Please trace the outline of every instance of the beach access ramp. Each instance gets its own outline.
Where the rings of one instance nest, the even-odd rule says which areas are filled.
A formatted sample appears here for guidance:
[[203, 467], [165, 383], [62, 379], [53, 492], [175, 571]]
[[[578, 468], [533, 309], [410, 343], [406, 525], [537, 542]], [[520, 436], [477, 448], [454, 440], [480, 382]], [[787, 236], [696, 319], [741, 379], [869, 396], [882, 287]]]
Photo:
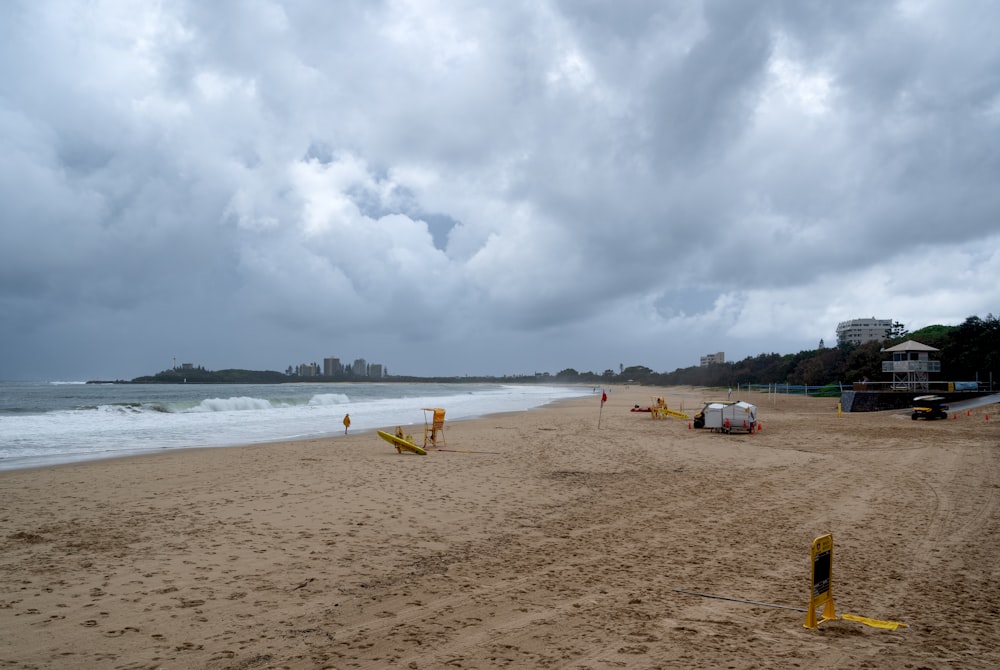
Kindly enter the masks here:
[[949, 411], [961, 411], [980, 407], [996, 403], [1000, 403], [1000, 393], [987, 396], [982, 396], [958, 402], [948, 403]]

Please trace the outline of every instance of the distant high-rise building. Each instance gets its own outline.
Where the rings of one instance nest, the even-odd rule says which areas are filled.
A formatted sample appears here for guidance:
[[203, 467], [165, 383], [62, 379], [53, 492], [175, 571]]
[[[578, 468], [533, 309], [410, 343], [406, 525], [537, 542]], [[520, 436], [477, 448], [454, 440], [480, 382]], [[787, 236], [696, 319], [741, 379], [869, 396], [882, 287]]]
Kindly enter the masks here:
[[381, 379], [384, 375], [384, 370], [382, 364], [373, 363], [368, 366], [368, 377], [375, 379]]
[[329, 377], [338, 375], [343, 372], [343, 366], [338, 358], [334, 357], [328, 357], [323, 359], [323, 375]]
[[352, 372], [354, 376], [366, 377], [368, 374], [367, 368], [367, 364], [366, 359], [360, 358], [355, 360], [352, 366]]
[[858, 345], [873, 341], [882, 341], [889, 339], [893, 324], [892, 319], [877, 319], [874, 317], [870, 318], [853, 319], [841, 322], [837, 325], [837, 334], [838, 344], [847, 344]]

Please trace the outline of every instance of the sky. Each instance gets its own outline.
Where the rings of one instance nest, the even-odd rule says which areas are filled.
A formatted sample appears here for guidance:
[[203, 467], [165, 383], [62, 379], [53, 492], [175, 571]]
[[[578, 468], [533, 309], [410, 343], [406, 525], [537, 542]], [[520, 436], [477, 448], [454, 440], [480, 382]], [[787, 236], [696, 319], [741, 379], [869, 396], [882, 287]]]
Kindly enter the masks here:
[[333, 357], [380, 363], [393, 375], [511, 375], [615, 370], [639, 364], [661, 373], [698, 364], [700, 355], [722, 351], [728, 360], [835, 345], [839, 321], [873, 317], [901, 322], [908, 331], [1000, 312], [1000, 5], [986, 0], [841, 1], [553, 0], [490, 2], [419, 0], [190, 0], [10, 0], [0, 4], [0, 380], [128, 379], [186, 363], [212, 368], [284, 369]]

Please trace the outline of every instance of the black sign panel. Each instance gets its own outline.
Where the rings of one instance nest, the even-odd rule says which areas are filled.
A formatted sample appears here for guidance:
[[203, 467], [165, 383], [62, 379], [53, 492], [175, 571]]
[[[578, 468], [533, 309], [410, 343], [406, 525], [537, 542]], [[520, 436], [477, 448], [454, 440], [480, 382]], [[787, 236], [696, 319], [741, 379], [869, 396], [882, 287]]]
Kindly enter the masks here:
[[813, 562], [813, 596], [814, 598], [830, 591], [832, 562], [831, 551], [825, 551], [815, 555]]

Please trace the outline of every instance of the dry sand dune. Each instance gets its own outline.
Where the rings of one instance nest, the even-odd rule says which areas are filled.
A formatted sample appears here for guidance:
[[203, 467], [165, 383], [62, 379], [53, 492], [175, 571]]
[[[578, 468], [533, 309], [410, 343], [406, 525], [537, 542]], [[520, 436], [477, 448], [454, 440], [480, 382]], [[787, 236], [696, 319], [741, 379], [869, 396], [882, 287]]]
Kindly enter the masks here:
[[[182, 452], [0, 474], [0, 668], [788, 668], [1000, 668], [1000, 568], [995, 556], [1000, 527], [1000, 417], [985, 419], [995, 404], [948, 421], [913, 422], [904, 413], [836, 414], [836, 400], [754, 395], [763, 429], [759, 434], [732, 436], [690, 429], [684, 420], [655, 420], [627, 409], [662, 394], [672, 407], [694, 408], [709, 395], [701, 389], [612, 388], [600, 418], [598, 397], [560, 403], [540, 410], [447, 424], [447, 449], [422, 456], [399, 454], [372, 433], [294, 443]], [[810, 631], [803, 627], [809, 592], [809, 546], [815, 536], [834, 534], [833, 592], [837, 611], [909, 624], [893, 632], [835, 620]]]

